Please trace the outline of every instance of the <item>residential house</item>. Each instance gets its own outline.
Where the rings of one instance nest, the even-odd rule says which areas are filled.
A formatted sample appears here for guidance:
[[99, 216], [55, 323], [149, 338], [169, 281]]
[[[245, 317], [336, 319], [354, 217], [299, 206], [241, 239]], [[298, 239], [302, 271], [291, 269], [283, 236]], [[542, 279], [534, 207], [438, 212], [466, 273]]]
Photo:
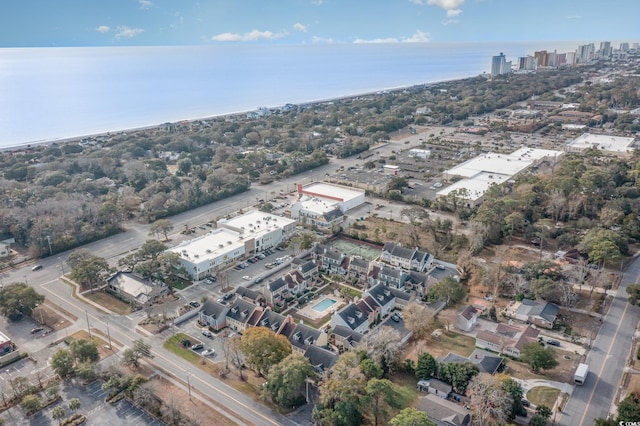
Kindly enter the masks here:
[[304, 353], [305, 357], [308, 359], [314, 370], [317, 373], [322, 377], [326, 377], [326, 373], [334, 366], [338, 359], [338, 355], [324, 348], [316, 346], [309, 346]]
[[369, 324], [373, 324], [377, 322], [380, 318], [380, 307], [371, 296], [368, 295], [354, 303], [360, 310], [367, 315], [368, 320]]
[[282, 305], [283, 300], [287, 297], [288, 288], [286, 282], [283, 277], [280, 277], [275, 280], [269, 283], [265, 286], [263, 288], [267, 302], [270, 306], [274, 306], [278, 304]]
[[247, 329], [249, 320], [257, 308], [257, 306], [241, 298], [237, 298], [231, 305], [228, 312], [227, 311], [226, 321], [229, 328], [239, 333], [243, 333]]
[[363, 293], [363, 297], [370, 296], [380, 307], [380, 317], [386, 317], [395, 307], [395, 299], [396, 297], [394, 293], [392, 293], [391, 289], [382, 284], [378, 284], [378, 285], [367, 290]]
[[369, 270], [370, 262], [362, 258], [358, 257], [353, 257], [350, 262], [348, 270], [348, 274], [350, 278], [355, 278], [359, 280], [363, 280], [367, 277]]
[[350, 303], [332, 315], [330, 324], [333, 330], [338, 326], [344, 326], [353, 331], [364, 334], [369, 331], [369, 326], [368, 315], [360, 310], [356, 304]]
[[318, 269], [317, 264], [310, 260], [303, 260], [295, 258], [292, 264], [292, 268], [294, 268], [303, 276], [306, 281], [311, 281], [317, 277], [318, 273]]
[[353, 330], [349, 327], [338, 325], [332, 329], [333, 344], [336, 346], [341, 353], [352, 349], [356, 347], [358, 343], [362, 340], [364, 336], [363, 334]]
[[262, 306], [266, 305], [266, 299], [264, 295], [257, 291], [245, 287], [239, 286], [241, 287], [237, 287], [235, 292], [240, 298], [253, 304], [257, 306]]
[[381, 265], [380, 270], [378, 274], [378, 283], [382, 283], [389, 287], [393, 287], [399, 289], [403, 289], [405, 281], [407, 276], [402, 269], [397, 268], [393, 268], [386, 265]]
[[476, 348], [472, 354], [468, 357], [464, 357], [454, 353], [449, 353], [444, 357], [438, 360], [441, 363], [460, 363], [469, 362], [478, 367], [478, 369], [481, 373], [494, 374], [498, 371], [504, 360], [505, 359], [492, 353]]
[[455, 327], [463, 331], [468, 332], [474, 327], [477, 322], [478, 318], [478, 311], [472, 306], [468, 305], [461, 308], [457, 313], [455, 320]]
[[471, 412], [461, 405], [434, 395], [429, 394], [418, 399], [418, 409], [426, 413], [430, 419], [438, 426], [469, 426], [471, 423]]
[[433, 256], [416, 248], [413, 249], [405, 248], [398, 244], [394, 243], [385, 243], [382, 249], [380, 260], [393, 266], [399, 266], [406, 270], [411, 270], [423, 272], [429, 269], [433, 261]]
[[285, 323], [286, 321], [286, 317], [280, 314], [273, 311], [269, 308], [267, 308], [263, 311], [255, 310], [261, 314], [257, 319], [249, 321], [249, 326], [258, 327], [263, 327], [268, 328], [277, 334]]
[[483, 330], [478, 331], [476, 335], [476, 346], [482, 349], [487, 349], [501, 354], [505, 354], [516, 358], [520, 358], [520, 352], [526, 344], [537, 342], [539, 331], [531, 326], [521, 326], [502, 324], [498, 324], [495, 332], [491, 332]]
[[287, 284], [287, 288], [289, 292], [293, 295], [303, 292], [307, 287], [307, 282], [303, 275], [299, 271], [295, 270], [296, 271], [291, 271], [284, 275], [283, 278]]
[[346, 269], [343, 268], [344, 255], [338, 251], [321, 244], [317, 244], [315, 247], [313, 252], [316, 259], [316, 264], [328, 274], [338, 274], [342, 275], [346, 274]]
[[534, 324], [537, 326], [549, 329], [552, 329], [560, 308], [553, 303], [528, 299], [524, 299], [521, 301], [516, 301], [511, 303], [506, 310], [506, 315], [524, 322]]
[[316, 346], [323, 347], [328, 345], [328, 338], [327, 333], [301, 323], [288, 322], [284, 328], [283, 326], [280, 333], [287, 337], [291, 344], [294, 351], [304, 354], [309, 346]]
[[413, 293], [419, 297], [423, 297], [427, 295], [429, 289], [438, 281], [430, 280], [429, 275], [421, 272], [413, 271], [409, 271], [405, 280], [404, 285], [404, 290]]
[[169, 293], [169, 287], [162, 283], [154, 283], [134, 273], [118, 271], [107, 279], [107, 289], [130, 302], [143, 306], [148, 304]]
[[436, 396], [440, 398], [445, 399], [452, 393], [453, 389], [451, 385], [434, 378], [427, 380], [419, 380], [417, 384], [417, 388], [421, 391], [425, 391]]
[[414, 300], [411, 294], [407, 292], [402, 290], [389, 287], [390, 292], [395, 298], [394, 304], [395, 308], [404, 309], [410, 301]]
[[213, 330], [218, 331], [226, 327], [226, 317], [229, 307], [218, 302], [213, 298], [209, 297], [203, 306], [203, 307], [199, 313], [199, 319], [200, 323], [205, 324]]

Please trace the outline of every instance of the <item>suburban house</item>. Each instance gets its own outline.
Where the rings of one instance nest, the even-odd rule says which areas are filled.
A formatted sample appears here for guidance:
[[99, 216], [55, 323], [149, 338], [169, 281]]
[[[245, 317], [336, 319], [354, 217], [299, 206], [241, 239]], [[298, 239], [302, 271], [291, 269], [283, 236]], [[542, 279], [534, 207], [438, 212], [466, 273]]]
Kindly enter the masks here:
[[337, 355], [331, 351], [321, 347], [315, 346], [309, 346], [304, 353], [305, 357], [308, 359], [314, 370], [317, 373], [322, 377], [325, 378], [326, 374], [332, 366], [336, 363], [338, 359], [338, 355]]
[[353, 349], [363, 339], [364, 335], [345, 326], [339, 325], [332, 329], [333, 344], [337, 347], [340, 353]]
[[394, 302], [395, 308], [399, 308], [404, 309], [410, 301], [414, 300], [411, 294], [407, 292], [402, 290], [389, 287], [388, 289], [395, 298]]
[[288, 290], [287, 284], [283, 277], [280, 277], [275, 280], [267, 284], [263, 289], [267, 302], [270, 306], [274, 306], [286, 298]]
[[435, 378], [432, 378], [428, 380], [419, 380], [417, 384], [417, 388], [421, 391], [425, 391], [436, 396], [440, 398], [445, 399], [450, 395], [453, 390], [452, 386]]
[[400, 289], [404, 288], [404, 284], [407, 276], [402, 269], [398, 268], [393, 268], [386, 265], [381, 265], [378, 275], [377, 283], [382, 283], [390, 287]]
[[433, 286], [437, 281], [430, 279], [429, 275], [421, 272], [413, 271], [409, 271], [405, 280], [404, 285], [404, 290], [414, 293], [419, 297], [422, 297], [428, 294], [429, 288]]
[[235, 292], [238, 297], [239, 298], [251, 303], [257, 306], [264, 306], [266, 303], [266, 299], [264, 295], [257, 291], [244, 287], [241, 286], [237, 287]]
[[473, 306], [467, 305], [459, 310], [456, 315], [455, 320], [455, 327], [463, 331], [468, 332], [474, 327], [477, 322], [478, 318], [478, 312]]
[[309, 260], [303, 260], [295, 258], [292, 263], [292, 268], [294, 268], [303, 276], [305, 280], [313, 280], [318, 274], [318, 267], [313, 261]]
[[199, 319], [200, 323], [205, 324], [210, 328], [216, 331], [219, 331], [227, 326], [226, 317], [229, 308], [211, 297], [207, 299], [199, 313]]
[[148, 304], [169, 293], [169, 287], [162, 283], [154, 283], [134, 273], [118, 271], [107, 279], [107, 289], [130, 302], [138, 304], [143, 306]]
[[332, 274], [338, 274], [342, 275], [346, 274], [346, 270], [343, 266], [344, 256], [341, 252], [332, 249], [322, 244], [317, 244], [315, 247], [313, 252], [318, 266], [327, 273]]
[[492, 353], [476, 348], [469, 357], [464, 357], [454, 353], [449, 353], [444, 357], [438, 360], [441, 363], [459, 363], [470, 362], [477, 367], [481, 373], [494, 374], [498, 371], [504, 360], [505, 359]]
[[524, 299], [521, 301], [512, 301], [506, 309], [505, 314], [509, 317], [517, 319], [526, 323], [530, 323], [543, 328], [552, 329], [554, 323], [557, 317], [559, 311], [559, 307], [553, 303], [528, 299]]
[[370, 296], [380, 308], [380, 317], [386, 317], [395, 307], [395, 301], [396, 297], [394, 293], [392, 293], [391, 289], [382, 284], [379, 284], [374, 287], [370, 288], [363, 293], [363, 297]]
[[259, 314], [258, 318], [253, 318], [250, 320], [248, 325], [251, 327], [263, 327], [271, 329], [273, 332], [278, 333], [287, 320], [284, 316], [273, 311], [269, 308], [262, 311], [256, 310]]
[[333, 330], [338, 326], [344, 326], [353, 331], [363, 334], [369, 330], [369, 326], [368, 315], [360, 310], [356, 304], [350, 303], [332, 315], [330, 324]]
[[375, 324], [380, 317], [380, 308], [378, 304], [373, 300], [371, 296], [366, 296], [356, 302], [355, 303], [358, 308], [367, 315], [368, 320], [369, 324]]
[[304, 354], [309, 346], [327, 346], [328, 342], [328, 334], [304, 324], [296, 324], [291, 318], [280, 330], [280, 334], [285, 336], [291, 344], [294, 351]]
[[451, 401], [441, 398], [432, 394], [427, 395], [419, 398], [418, 405], [418, 410], [425, 412], [428, 416], [436, 425], [457, 426], [469, 426], [471, 423], [471, 412], [462, 406]]
[[348, 274], [350, 278], [362, 279], [366, 279], [370, 266], [370, 262], [362, 258], [357, 257], [353, 257], [350, 262], [348, 270]]
[[416, 248], [413, 249], [405, 248], [398, 244], [394, 243], [385, 243], [382, 249], [380, 260], [393, 266], [399, 266], [406, 270], [411, 270], [423, 272], [429, 269], [433, 261], [433, 256]]
[[498, 324], [495, 332], [491, 332], [483, 330], [478, 331], [476, 335], [476, 346], [482, 349], [487, 349], [497, 353], [509, 355], [515, 358], [519, 358], [521, 349], [527, 344], [537, 342], [539, 331], [531, 326], [521, 326], [502, 324]]
[[227, 324], [229, 328], [237, 332], [242, 333], [245, 331], [248, 326], [248, 321], [256, 309], [258, 309], [256, 305], [240, 298], [237, 298], [229, 308], [226, 319]]
[[288, 291], [293, 295], [303, 292], [307, 287], [307, 282], [303, 275], [299, 271], [295, 270], [296, 271], [291, 271], [284, 275], [283, 278], [287, 284]]

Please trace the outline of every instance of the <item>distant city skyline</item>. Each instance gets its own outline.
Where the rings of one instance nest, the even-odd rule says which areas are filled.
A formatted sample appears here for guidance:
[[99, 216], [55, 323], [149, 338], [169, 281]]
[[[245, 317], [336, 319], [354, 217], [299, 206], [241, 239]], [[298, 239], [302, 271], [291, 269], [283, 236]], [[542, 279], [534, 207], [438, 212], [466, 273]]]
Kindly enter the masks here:
[[[610, 41], [615, 48], [621, 42], [640, 42], [637, 19], [640, 14], [640, 2], [636, 0], [620, 0], [605, 2], [598, 0], [404, 0], [389, 1], [377, 0], [282, 0], [270, 2], [251, 0], [224, 1], [118, 0], [104, 1], [52, 0], [24, 0], [4, 3], [0, 20], [3, 30], [0, 36], [0, 47], [197, 45], [383, 43], [446, 42], [575, 41], [576, 46], [588, 42]], [[548, 49], [564, 49], [549, 44]]]

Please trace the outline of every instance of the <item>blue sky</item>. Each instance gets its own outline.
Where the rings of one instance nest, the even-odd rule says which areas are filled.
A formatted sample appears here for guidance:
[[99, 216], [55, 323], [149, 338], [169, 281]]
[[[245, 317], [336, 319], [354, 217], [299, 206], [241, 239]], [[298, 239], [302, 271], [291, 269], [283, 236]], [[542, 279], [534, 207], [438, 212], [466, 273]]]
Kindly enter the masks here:
[[310, 0], [3, 0], [0, 16], [0, 47], [71, 46], [246, 44], [302, 44], [380, 42], [399, 42], [546, 41], [574, 40], [579, 41], [622, 40], [640, 42], [640, 0]]

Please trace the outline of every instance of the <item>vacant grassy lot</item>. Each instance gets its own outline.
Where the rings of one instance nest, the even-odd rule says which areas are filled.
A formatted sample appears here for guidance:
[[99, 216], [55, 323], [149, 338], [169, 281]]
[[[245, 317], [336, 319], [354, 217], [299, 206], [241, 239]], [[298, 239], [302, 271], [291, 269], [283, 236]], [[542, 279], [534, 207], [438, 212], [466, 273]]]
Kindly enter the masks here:
[[84, 297], [94, 302], [115, 313], [122, 315], [126, 315], [132, 312], [130, 305], [124, 302], [108, 293], [99, 291], [85, 294]]
[[528, 391], [525, 398], [537, 406], [542, 405], [552, 408], [556, 401], [560, 393], [560, 390], [555, 388], [544, 386], [540, 386], [532, 388]]

